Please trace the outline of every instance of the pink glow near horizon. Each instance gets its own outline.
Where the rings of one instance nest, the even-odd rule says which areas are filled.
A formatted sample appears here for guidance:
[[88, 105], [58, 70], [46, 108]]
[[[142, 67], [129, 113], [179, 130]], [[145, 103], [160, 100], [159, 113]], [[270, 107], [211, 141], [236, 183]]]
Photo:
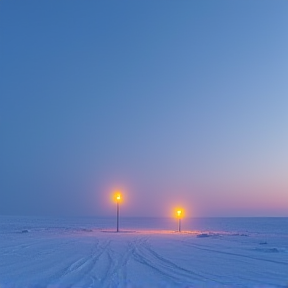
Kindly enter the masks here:
[[[186, 192], [172, 194], [171, 191], [154, 193], [141, 193], [133, 186], [134, 190], [126, 188], [121, 187], [125, 200], [121, 205], [121, 215], [126, 216], [146, 216], [173, 217], [172, 212], [175, 207], [185, 207], [185, 216], [190, 217], [207, 216], [287, 216], [288, 206], [288, 196], [285, 189], [275, 191], [270, 187], [260, 189], [257, 187], [247, 188], [242, 192], [243, 187], [235, 189], [216, 191], [217, 193], [206, 192], [201, 189], [199, 193], [197, 190], [192, 193]], [[94, 202], [94, 207], [97, 206], [97, 214], [110, 215], [114, 215], [115, 208], [111, 203], [111, 197], [114, 187], [102, 192]]]

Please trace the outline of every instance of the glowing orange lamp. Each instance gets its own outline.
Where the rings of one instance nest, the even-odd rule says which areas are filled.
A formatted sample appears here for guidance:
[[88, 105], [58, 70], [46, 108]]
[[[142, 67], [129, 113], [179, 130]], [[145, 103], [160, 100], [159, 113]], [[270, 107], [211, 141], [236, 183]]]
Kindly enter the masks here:
[[118, 191], [115, 195], [117, 210], [116, 215], [117, 213], [117, 225], [116, 232], [119, 232], [119, 208], [120, 204], [119, 206], [121, 199], [122, 201], [122, 197], [120, 193]]
[[178, 232], [181, 232], [181, 220], [183, 213], [184, 212], [180, 209], [179, 209], [175, 212], [177, 213], [178, 223]]

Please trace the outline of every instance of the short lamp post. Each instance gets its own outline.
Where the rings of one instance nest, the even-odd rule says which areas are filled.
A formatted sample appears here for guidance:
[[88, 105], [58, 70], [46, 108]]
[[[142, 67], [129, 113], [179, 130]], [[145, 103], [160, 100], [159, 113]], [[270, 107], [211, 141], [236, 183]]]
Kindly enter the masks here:
[[182, 210], [177, 210], [178, 225], [178, 232], [181, 232], [181, 224]]
[[119, 208], [121, 199], [121, 195], [122, 194], [118, 193], [116, 195], [116, 199], [117, 213], [116, 211], [117, 215], [117, 226], [116, 231], [119, 232]]

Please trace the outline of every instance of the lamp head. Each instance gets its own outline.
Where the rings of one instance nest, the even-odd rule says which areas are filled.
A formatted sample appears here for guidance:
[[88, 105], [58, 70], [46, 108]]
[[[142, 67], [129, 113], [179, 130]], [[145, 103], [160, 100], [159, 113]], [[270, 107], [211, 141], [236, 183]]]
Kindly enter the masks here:
[[185, 211], [182, 207], [178, 207], [174, 209], [174, 215], [177, 216], [175, 217], [179, 219], [184, 217], [185, 215]]
[[120, 192], [119, 191], [116, 191], [115, 195], [114, 193], [114, 200], [118, 203], [122, 201], [122, 196]]

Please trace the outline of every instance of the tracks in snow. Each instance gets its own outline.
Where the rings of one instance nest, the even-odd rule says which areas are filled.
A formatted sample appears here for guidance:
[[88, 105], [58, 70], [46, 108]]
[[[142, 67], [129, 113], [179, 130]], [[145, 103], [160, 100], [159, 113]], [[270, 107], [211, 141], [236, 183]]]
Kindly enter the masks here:
[[[200, 286], [208, 283], [214, 285], [224, 285], [236, 279], [239, 283], [248, 283], [265, 284], [264, 275], [274, 285], [281, 283], [278, 279], [284, 278], [288, 264], [282, 254], [278, 253], [264, 255], [251, 250], [252, 242], [244, 246], [240, 243], [222, 242], [220, 247], [218, 242], [198, 239], [185, 235], [165, 235], [133, 233], [113, 234], [97, 232], [75, 236], [68, 235], [64, 237], [35, 238], [27, 237], [20, 242], [15, 241], [16, 246], [7, 241], [1, 249], [3, 261], [0, 280], [11, 281], [14, 270], [20, 277], [8, 287], [19, 287], [29, 279], [30, 287], [37, 285], [43, 287], [100, 288], [147, 287], [188, 287], [192, 285]], [[238, 264], [237, 271], [231, 266], [231, 261]], [[247, 274], [247, 264], [252, 271]], [[258, 268], [254, 265], [257, 261]]]
[[[101, 239], [94, 240], [94, 247], [90, 250], [89, 254], [83, 255], [76, 259], [65, 268], [59, 280], [54, 284], [60, 284], [69, 283], [69, 285], [76, 287], [85, 285], [85, 287], [99, 287], [103, 288], [116, 287], [125, 287], [137, 280], [137, 273], [145, 274], [149, 277], [146, 278], [147, 284], [149, 284], [149, 278], [153, 277], [153, 281], [161, 283], [166, 283], [174, 286], [178, 286], [185, 283], [186, 284], [205, 281], [219, 283], [219, 282], [202, 273], [192, 270], [177, 263], [173, 257], [164, 256], [155, 246], [150, 244], [148, 236], [139, 235], [122, 239], [121, 235], [117, 235], [113, 240]], [[138, 266], [138, 273], [134, 268]]]

